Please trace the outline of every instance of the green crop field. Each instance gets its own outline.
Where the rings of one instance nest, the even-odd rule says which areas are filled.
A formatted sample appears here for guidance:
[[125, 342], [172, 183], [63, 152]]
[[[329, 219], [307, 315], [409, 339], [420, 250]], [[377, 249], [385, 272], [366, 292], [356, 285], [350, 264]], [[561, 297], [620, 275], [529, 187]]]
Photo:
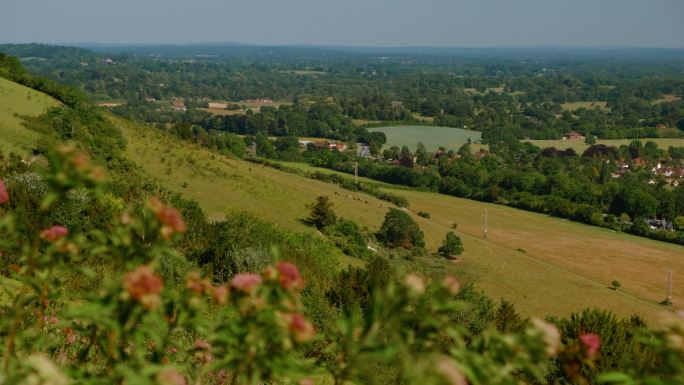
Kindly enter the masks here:
[[21, 153], [26, 151], [28, 145], [34, 142], [38, 138], [38, 134], [25, 128], [22, 124], [23, 119], [20, 116], [36, 116], [41, 114], [47, 110], [47, 108], [59, 105], [56, 100], [42, 93], [36, 91], [3, 78], [0, 78], [0, 140], [0, 152], [6, 152], [13, 151]]
[[[571, 148], [580, 154], [589, 147], [584, 140], [525, 140], [528, 142], [542, 148], [553, 147], [560, 149], [564, 149]], [[680, 147], [684, 147], [684, 138], [640, 138], [639, 140], [644, 144], [649, 141], [653, 141], [661, 148], [666, 149], [671, 146]], [[621, 145], [628, 145], [633, 140], [629, 139], [599, 139], [596, 144], [602, 144], [619, 147]]]
[[573, 102], [561, 103], [561, 107], [563, 111], [575, 111], [581, 108], [589, 109], [590, 110], [596, 108], [606, 111], [611, 110], [607, 106], [607, 102], [603, 101], [586, 101], [584, 102]]
[[422, 142], [426, 146], [429, 151], [435, 151], [441, 146], [449, 149], [456, 150], [470, 138], [473, 142], [481, 140], [481, 133], [476, 131], [450, 127], [411, 125], [404, 125], [400, 126], [393, 126], [370, 128], [369, 131], [379, 131], [385, 133], [387, 137], [387, 142], [386, 147], [395, 145], [400, 147], [405, 145], [414, 151], [418, 142]]

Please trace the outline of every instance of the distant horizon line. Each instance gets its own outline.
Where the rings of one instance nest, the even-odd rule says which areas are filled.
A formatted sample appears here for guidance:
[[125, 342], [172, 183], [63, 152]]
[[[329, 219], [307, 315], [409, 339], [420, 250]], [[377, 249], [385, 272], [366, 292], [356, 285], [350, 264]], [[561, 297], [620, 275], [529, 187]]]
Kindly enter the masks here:
[[222, 46], [245, 47], [322, 48], [353, 49], [477, 49], [575, 49], [598, 50], [602, 49], [615, 50], [625, 49], [634, 50], [684, 50], [684, 46], [657, 46], [635, 45], [587, 45], [565, 44], [541, 44], [493, 45], [374, 45], [328, 44], [286, 43], [245, 43], [229, 41], [219, 42], [215, 41], [195, 42], [141, 42], [135, 43], [115, 42], [47, 42], [31, 41], [29, 42], [0, 42], [0, 45], [28, 45], [33, 44], [59, 46], [89, 47], [147, 47], [164, 46], [183, 47]]

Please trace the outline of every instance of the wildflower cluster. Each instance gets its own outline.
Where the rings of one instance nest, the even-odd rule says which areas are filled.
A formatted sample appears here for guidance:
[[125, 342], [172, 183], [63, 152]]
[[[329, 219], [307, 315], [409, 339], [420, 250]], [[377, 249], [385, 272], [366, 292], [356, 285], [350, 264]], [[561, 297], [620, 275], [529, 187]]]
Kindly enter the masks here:
[[[24, 210], [13, 210], [13, 191], [0, 174], [0, 259], [9, 267], [0, 280], [0, 384], [102, 384], [106, 383], [175, 385], [202, 384], [318, 383], [318, 378], [331, 379], [336, 383], [377, 383], [390, 370], [391, 381], [409, 384], [518, 384], [547, 383], [550, 364], [557, 364], [575, 384], [591, 382], [585, 372], [601, 359], [605, 347], [597, 330], [586, 330], [564, 339], [555, 325], [540, 319], [532, 319], [521, 334], [503, 334], [491, 329], [475, 334], [455, 320], [455, 314], [467, 313], [474, 306], [461, 298], [462, 284], [453, 276], [429, 280], [415, 273], [373, 291], [363, 311], [340, 310], [333, 324], [312, 323], [318, 314], [304, 304], [312, 301], [298, 266], [285, 260], [271, 264], [256, 272], [239, 272], [225, 282], [214, 278], [202, 266], [191, 263], [172, 246], [188, 228], [179, 211], [156, 198], [135, 201], [107, 213], [106, 227], [87, 231], [50, 220], [26, 237], [17, 230], [19, 223], [27, 223]], [[45, 179], [49, 189], [38, 206], [46, 214], [77, 189], [85, 189], [96, 201], [109, 202], [113, 199], [103, 192], [101, 171], [72, 147], [62, 147], [51, 156]], [[615, 384], [684, 384], [684, 314], [669, 315], [658, 328], [644, 334], [644, 340], [657, 354], [660, 374], [633, 378], [623, 373], [602, 373], [596, 380]]]

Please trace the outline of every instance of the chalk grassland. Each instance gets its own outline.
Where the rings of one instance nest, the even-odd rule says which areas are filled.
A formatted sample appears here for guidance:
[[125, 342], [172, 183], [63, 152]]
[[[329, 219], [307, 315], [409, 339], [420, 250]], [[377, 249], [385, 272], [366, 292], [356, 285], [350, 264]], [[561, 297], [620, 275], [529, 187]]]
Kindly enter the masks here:
[[[461, 266], [476, 283], [492, 297], [510, 299], [530, 314], [565, 314], [579, 307], [593, 306], [612, 309], [619, 314], [640, 313], [649, 317], [664, 309], [654, 304], [666, 297], [665, 276], [668, 270], [684, 272], [684, 247], [664, 243], [516, 209], [432, 193], [395, 189], [391, 185], [369, 180], [377, 186], [407, 198], [411, 202], [411, 212], [425, 211], [431, 214], [431, 219], [414, 216], [425, 231], [430, 249], [437, 248], [440, 240], [437, 234], [443, 234], [456, 224], [458, 232], [463, 235], [466, 249]], [[675, 281], [674, 289], [676, 306], [684, 306], [684, 283]], [[488, 241], [483, 240], [483, 211], [486, 207], [488, 214]], [[349, 175], [300, 164], [298, 168], [311, 172], [316, 171]], [[614, 279], [623, 285], [617, 292], [607, 288]], [[367, 178], [360, 178], [361, 182], [368, 182]]]
[[[590, 146], [583, 140], [525, 140], [528, 142], [542, 148], [553, 147], [560, 149], [564, 149], [571, 148], [581, 154]], [[655, 142], [659, 148], [667, 149], [671, 146], [680, 147], [684, 146], [684, 138], [640, 138], [639, 140], [644, 144], [649, 141]], [[629, 145], [633, 139], [599, 139], [596, 144], [601, 144], [618, 147], [622, 145]]]
[[603, 101], [584, 101], [582, 102], [573, 102], [561, 103], [561, 109], [564, 111], [575, 111], [581, 108], [587, 109], [592, 110], [590, 109], [598, 108], [605, 111], [611, 110], [607, 106], [607, 102]]
[[[591, 306], [609, 309], [624, 316], [637, 312], [649, 319], [663, 309], [654, 303], [665, 297], [664, 276], [667, 268], [675, 272], [674, 302], [682, 307], [683, 287], [676, 274], [684, 270], [683, 248], [509, 208], [436, 194], [396, 189], [384, 183], [383, 187], [407, 198], [411, 201], [411, 214], [425, 231], [428, 250], [435, 251], [447, 231], [456, 223], [467, 252], [453, 265], [494, 299], [504, 298], [512, 301], [527, 315], [563, 315]], [[378, 229], [389, 205], [368, 195], [350, 192], [329, 184], [218, 155], [205, 148], [172, 138], [158, 131], [118, 118], [110, 117], [124, 133], [128, 141], [127, 155], [141, 167], [141, 171], [167, 188], [199, 202], [212, 218], [222, 218], [227, 212], [245, 210], [288, 229], [318, 234], [300, 221], [308, 215], [307, 207], [319, 195], [329, 195], [339, 216], [352, 219], [373, 230]], [[489, 211], [489, 240], [482, 239], [482, 211], [485, 207]], [[21, 135], [13, 135], [2, 125], [3, 143], [15, 145]], [[616, 291], [606, 288], [615, 278], [621, 282], [622, 288]], [[418, 210], [431, 213], [430, 220], [414, 215]], [[32, 97], [33, 111], [40, 111], [37, 98]], [[0, 118], [8, 120], [7, 111], [0, 108]], [[350, 258], [341, 262], [359, 264], [358, 260]]]
[[[562, 315], [592, 306], [610, 309], [621, 315], [640, 314], [650, 318], [662, 309], [654, 303], [665, 293], [660, 278], [647, 281], [649, 290], [642, 290], [638, 280], [627, 274], [613, 274], [613, 270], [624, 267], [625, 271], [640, 270], [654, 256], [669, 261], [682, 252], [682, 248], [619, 234], [605, 233], [600, 229], [564, 221], [542, 215], [435, 194], [391, 189], [394, 193], [406, 196], [411, 202], [411, 213], [425, 232], [428, 250], [435, 251], [446, 233], [456, 221], [467, 250], [457, 267], [494, 299], [505, 298], [515, 302], [525, 314], [544, 316], [549, 314]], [[219, 218], [229, 211], [247, 210], [260, 217], [296, 231], [314, 231], [300, 222], [308, 213], [307, 205], [320, 195], [330, 196], [337, 213], [373, 230], [378, 229], [389, 205], [365, 194], [353, 193], [330, 184], [217, 155], [206, 149], [118, 119], [128, 141], [128, 155], [140, 165], [147, 174], [154, 177], [164, 186], [199, 202], [213, 218]], [[490, 209], [490, 239], [486, 241], [481, 238], [482, 207]], [[606, 288], [613, 279], [621, 280], [624, 289], [616, 291]], [[623, 260], [614, 255], [612, 249], [629, 251]], [[414, 214], [419, 210], [430, 212], [432, 219], [426, 219]], [[664, 263], [659, 262], [659, 267], [651, 267], [653, 277], [658, 276]], [[299, 165], [303, 170], [311, 166]], [[564, 257], [575, 261], [563, 261]]]
[[20, 116], [36, 116], [42, 114], [50, 107], [58, 106], [59, 102], [52, 98], [44, 94], [5, 79], [0, 77], [0, 152], [7, 153], [11, 151], [24, 153], [28, 150], [28, 146], [35, 142], [38, 138], [39, 134], [25, 128], [22, 124], [23, 120]]
[[422, 142], [429, 151], [435, 151], [441, 146], [452, 150], [456, 150], [470, 138], [472, 142], [481, 140], [481, 132], [450, 127], [409, 125], [393, 126], [370, 128], [369, 131], [379, 131], [384, 133], [387, 137], [387, 143], [385, 147], [396, 146], [401, 147], [405, 145], [415, 151], [418, 142]]
[[[577, 306], [594, 306], [608, 308], [620, 313], [650, 309], [657, 312], [659, 307], [652, 305], [666, 298], [665, 276], [668, 270], [675, 272], [684, 272], [684, 247], [650, 240], [525, 211], [430, 193], [397, 190], [396, 193], [409, 199], [412, 210], [431, 212], [430, 222], [447, 227], [457, 222], [459, 232], [471, 236], [471, 248], [464, 258], [467, 269], [481, 288], [494, 297], [515, 298], [516, 302], [538, 314], [548, 306], [562, 312]], [[681, 280], [674, 285], [675, 304], [680, 308], [684, 305], [684, 284]], [[483, 243], [483, 211], [486, 207], [488, 214], [488, 240]], [[622, 284], [619, 294], [607, 288], [614, 279]]]
[[365, 225], [378, 226], [388, 207], [387, 203], [363, 194], [352, 194], [362, 200], [345, 198], [351, 193], [328, 183], [321, 182], [275, 170], [271, 168], [219, 155], [199, 146], [174, 139], [163, 133], [117, 118], [112, 117], [116, 124], [122, 128], [128, 143], [126, 154], [142, 167], [143, 171], [170, 189], [180, 192], [186, 197], [198, 200], [213, 218], [222, 218], [226, 213], [237, 210], [247, 210], [281, 226], [300, 231], [311, 229], [299, 220], [306, 218], [308, 212], [306, 206], [312, 203], [318, 195], [328, 195], [336, 206], [340, 216], [356, 219]]

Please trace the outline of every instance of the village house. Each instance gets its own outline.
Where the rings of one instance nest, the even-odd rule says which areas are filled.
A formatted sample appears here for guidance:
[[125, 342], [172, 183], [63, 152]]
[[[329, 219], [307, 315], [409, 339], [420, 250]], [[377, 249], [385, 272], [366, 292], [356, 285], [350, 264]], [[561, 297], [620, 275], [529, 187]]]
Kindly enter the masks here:
[[573, 131], [569, 132], [568, 132], [563, 135], [563, 140], [581, 140], [585, 139], [585, 136], [580, 133]]
[[488, 153], [486, 150], [482, 149], [481, 149], [474, 154], [477, 160], [478, 158], [478, 160], [482, 159], [488, 155]]
[[[327, 142], [311, 142], [316, 148], [321, 149], [336, 150], [341, 152], [346, 150], [348, 146], [344, 143], [338, 142], [331, 142], [325, 141]], [[302, 142], [301, 140], [300, 143]]]
[[[656, 176], [662, 177], [666, 183], [672, 186], [676, 187], [682, 182], [682, 178], [684, 178], [684, 169], [682, 166], [670, 165], [663, 165], [660, 161], [654, 166], [652, 167], [651, 172]], [[654, 182], [656, 181], [652, 179]]]
[[172, 109], [175, 111], [183, 112], [187, 111], [187, 107], [185, 105], [183, 100], [181, 99], [176, 99], [172, 100]]
[[659, 229], [664, 229], [669, 231], [673, 231], [674, 229], [672, 222], [668, 221], [664, 219], [649, 219], [645, 221], [652, 230]]

